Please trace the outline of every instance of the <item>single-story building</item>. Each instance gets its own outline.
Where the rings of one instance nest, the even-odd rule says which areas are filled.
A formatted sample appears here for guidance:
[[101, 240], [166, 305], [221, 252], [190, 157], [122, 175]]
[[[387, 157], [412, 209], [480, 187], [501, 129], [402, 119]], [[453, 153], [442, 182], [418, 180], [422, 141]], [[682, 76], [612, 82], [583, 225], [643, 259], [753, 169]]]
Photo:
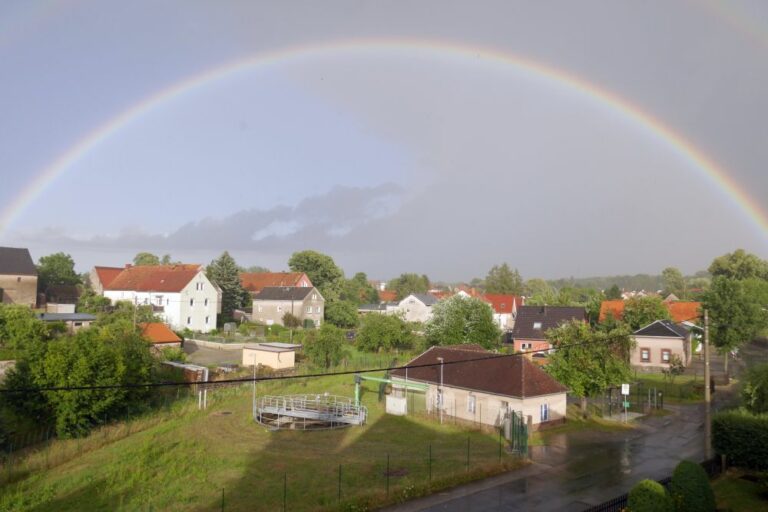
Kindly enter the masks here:
[[36, 316], [39, 320], [46, 322], [63, 322], [66, 326], [68, 334], [72, 334], [83, 328], [86, 328], [90, 326], [92, 322], [96, 321], [97, 317], [94, 315], [83, 313], [37, 313]]
[[679, 357], [684, 366], [689, 366], [692, 356], [692, 329], [668, 320], [658, 320], [632, 333], [636, 343], [629, 360], [633, 367], [642, 371], [656, 371], [667, 369], [673, 356]]
[[141, 323], [140, 326], [142, 335], [157, 349], [170, 348], [180, 348], [183, 340], [172, 330], [165, 324], [161, 322], [149, 322], [147, 323]]
[[244, 344], [242, 355], [242, 366], [252, 366], [257, 365], [266, 366], [275, 369], [280, 369], [293, 368], [295, 365], [295, 355], [297, 350], [301, 349], [302, 345], [276, 342], [269, 342], [271, 343]]
[[454, 346], [434, 346], [407, 364], [408, 368], [393, 370], [392, 375], [393, 395], [405, 397], [404, 389], [406, 381], [427, 384], [426, 403], [428, 412], [442, 411], [444, 415], [468, 422], [496, 427], [501, 425], [508, 412], [514, 411], [522, 414], [533, 428], [564, 421], [566, 414], [566, 398], [567, 388], [525, 357], [492, 353], [477, 345], [458, 345]]

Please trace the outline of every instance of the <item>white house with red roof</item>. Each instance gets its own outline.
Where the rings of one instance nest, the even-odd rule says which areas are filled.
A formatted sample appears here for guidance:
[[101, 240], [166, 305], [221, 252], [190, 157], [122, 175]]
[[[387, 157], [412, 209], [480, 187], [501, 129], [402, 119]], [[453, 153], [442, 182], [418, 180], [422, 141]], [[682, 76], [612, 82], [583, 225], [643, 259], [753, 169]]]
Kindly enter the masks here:
[[195, 264], [178, 264], [174, 265], [136, 266], [128, 265], [104, 287], [103, 295], [111, 300], [113, 304], [119, 301], [127, 301], [137, 305], [152, 305], [155, 311], [172, 329], [179, 330], [188, 329], [204, 333], [215, 329], [217, 324], [217, 316], [221, 311], [221, 290], [206, 277], [203, 266]]
[[490, 304], [494, 311], [494, 320], [501, 330], [513, 330], [518, 308], [523, 305], [523, 298], [514, 295], [504, 294], [492, 294], [486, 293], [481, 298]]

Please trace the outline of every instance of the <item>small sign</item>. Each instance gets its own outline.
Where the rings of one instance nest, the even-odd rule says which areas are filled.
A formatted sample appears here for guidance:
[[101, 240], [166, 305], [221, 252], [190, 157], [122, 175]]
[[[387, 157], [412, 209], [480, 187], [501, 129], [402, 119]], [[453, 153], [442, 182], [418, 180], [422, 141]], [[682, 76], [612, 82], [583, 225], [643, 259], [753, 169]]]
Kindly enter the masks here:
[[626, 409], [630, 408], [630, 402], [628, 401], [624, 401], [623, 403], [623, 407]]
[[629, 388], [629, 384], [622, 384], [621, 387], [621, 394], [624, 395], [629, 395], [630, 393]]

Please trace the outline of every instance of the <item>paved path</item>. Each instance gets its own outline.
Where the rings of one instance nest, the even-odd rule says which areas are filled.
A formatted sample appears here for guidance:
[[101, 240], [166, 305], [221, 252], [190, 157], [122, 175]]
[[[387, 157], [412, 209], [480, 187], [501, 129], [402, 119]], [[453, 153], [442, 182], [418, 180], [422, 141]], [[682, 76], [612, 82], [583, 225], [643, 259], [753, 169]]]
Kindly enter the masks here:
[[642, 420], [636, 430], [608, 433], [578, 432], [551, 436], [547, 446], [531, 447], [532, 464], [524, 469], [466, 485], [384, 510], [392, 512], [433, 511], [500, 511], [531, 510], [542, 511], [569, 510], [580, 511], [624, 493], [642, 478], [660, 479], [670, 476], [676, 464], [683, 459], [704, 460], [704, 410], [703, 405], [674, 406], [674, 414]]

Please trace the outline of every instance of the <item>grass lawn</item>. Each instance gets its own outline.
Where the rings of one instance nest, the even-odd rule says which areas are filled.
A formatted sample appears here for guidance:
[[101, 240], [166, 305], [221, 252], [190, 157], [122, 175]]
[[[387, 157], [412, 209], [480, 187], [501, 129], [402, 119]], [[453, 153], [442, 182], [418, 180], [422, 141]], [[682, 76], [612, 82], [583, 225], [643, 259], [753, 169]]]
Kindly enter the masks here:
[[662, 373], [638, 373], [634, 379], [642, 384], [646, 394], [648, 388], [654, 388], [664, 393], [664, 399], [665, 403], [695, 403], [703, 400], [703, 389], [699, 391], [698, 387], [703, 385], [703, 381], [701, 377], [697, 378], [690, 375], [680, 375], [675, 378], [674, 383], [670, 383]]
[[[245, 387], [210, 392], [208, 411], [195, 411], [193, 399], [130, 425], [118, 424], [93, 433], [87, 440], [55, 440], [48, 449], [15, 457], [11, 466], [0, 467], [0, 510], [38, 511], [51, 510], [101, 511], [106, 510], [221, 510], [222, 502], [226, 511], [281, 510], [285, 491], [287, 510], [358, 510], [427, 493], [430, 480], [430, 444], [432, 456], [431, 471], [432, 490], [522, 465], [516, 457], [499, 452], [499, 436], [440, 424], [426, 418], [387, 416], [378, 400], [377, 386], [368, 383], [362, 395], [363, 403], [370, 409], [367, 425], [339, 430], [269, 432], [251, 420], [251, 388]], [[258, 394], [328, 393], [351, 397], [355, 394], [352, 375], [310, 380], [301, 379], [278, 383], [263, 383], [258, 386]], [[341, 501], [339, 505], [339, 469], [341, 464]]]
[[566, 423], [534, 432], [529, 439], [529, 446], [540, 446], [547, 445], [551, 437], [563, 434], [583, 431], [602, 432], [613, 432], [631, 430], [633, 426], [605, 419], [595, 415], [591, 415], [585, 420], [581, 414], [581, 410], [576, 404], [572, 404], [567, 407], [567, 416]]
[[730, 470], [718, 478], [711, 484], [715, 493], [718, 510], [737, 512], [743, 512], [764, 511], [768, 510], [768, 497], [762, 496], [760, 484], [740, 478], [746, 473], [738, 470]]

